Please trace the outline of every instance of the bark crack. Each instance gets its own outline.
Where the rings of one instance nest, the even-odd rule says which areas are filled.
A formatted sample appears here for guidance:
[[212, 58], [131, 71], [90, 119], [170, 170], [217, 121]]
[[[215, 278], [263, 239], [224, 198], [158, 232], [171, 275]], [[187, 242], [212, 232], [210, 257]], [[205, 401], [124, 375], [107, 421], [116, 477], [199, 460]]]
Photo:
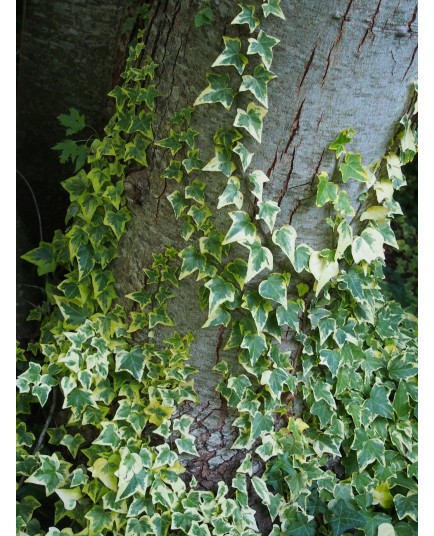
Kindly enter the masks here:
[[411, 20], [407, 23], [408, 30], [411, 34], [413, 32], [412, 27], [412, 25], [415, 21], [417, 16], [418, 10], [418, 5], [416, 4]]
[[301, 205], [302, 200], [301, 199], [297, 199], [296, 202], [294, 209], [291, 211], [288, 223], [289, 223], [290, 226], [292, 223], [293, 218], [295, 214]]
[[372, 39], [374, 40], [375, 39], [375, 35], [373, 31], [374, 26], [375, 24], [375, 20], [380, 10], [380, 8], [382, 0], [379, 0], [375, 11], [372, 17], [369, 25], [362, 39], [359, 44], [357, 49], [357, 53], [360, 53], [361, 48], [363, 45], [366, 39], [369, 34], [372, 34]]
[[275, 165], [276, 165], [277, 160], [278, 146], [276, 149], [274, 158], [272, 163], [266, 173], [269, 179], [270, 178], [272, 173], [273, 173]]
[[277, 204], [280, 208], [280, 206], [285, 195], [288, 189], [289, 181], [290, 181], [293, 170], [294, 165], [295, 155], [297, 147], [295, 148], [294, 148], [291, 161], [290, 168], [278, 198]]
[[293, 122], [291, 134], [284, 151], [280, 157], [280, 161], [282, 158], [283, 154], [286, 154], [291, 144], [299, 130], [300, 124], [300, 119], [303, 107], [304, 104], [306, 99], [304, 99], [301, 104], [298, 110], [295, 118]]
[[310, 57], [306, 64], [304, 72], [300, 83], [298, 87], [299, 87], [299, 90], [303, 84], [307, 74], [310, 68], [313, 61], [313, 60], [317, 46], [317, 43], [316, 43], [313, 49]]
[[418, 49], [418, 45], [417, 43], [415, 48], [414, 48], [410, 62], [406, 70], [402, 79], [403, 80], [405, 79], [414, 61]]

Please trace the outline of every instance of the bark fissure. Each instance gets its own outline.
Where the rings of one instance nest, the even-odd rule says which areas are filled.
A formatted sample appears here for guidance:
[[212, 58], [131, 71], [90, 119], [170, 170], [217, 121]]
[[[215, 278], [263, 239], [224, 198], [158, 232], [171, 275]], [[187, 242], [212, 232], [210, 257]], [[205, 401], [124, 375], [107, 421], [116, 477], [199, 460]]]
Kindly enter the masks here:
[[372, 35], [372, 39], [375, 39], [375, 35], [373, 31], [374, 26], [375, 24], [375, 20], [376, 18], [379, 13], [382, 0], [379, 0], [375, 11], [372, 17], [369, 25], [363, 37], [358, 46], [357, 51], [359, 53], [368, 35], [370, 34]]
[[413, 51], [410, 62], [406, 70], [402, 79], [403, 80], [405, 79], [415, 59], [418, 48], [418, 44], [417, 43]]
[[303, 84], [307, 74], [312, 64], [314, 58], [315, 52], [317, 48], [317, 43], [316, 43], [313, 49], [310, 57], [306, 64], [306, 66], [300, 83], [298, 87], [300, 89]]
[[300, 119], [304, 103], [305, 103], [305, 99], [304, 99], [301, 104], [298, 110], [292, 125], [292, 130], [290, 136], [290, 137], [284, 150], [280, 157], [280, 161], [282, 158], [283, 154], [286, 154], [291, 144], [299, 130], [300, 126]]
[[273, 161], [267, 171], [266, 174], [270, 179], [271, 175], [273, 172], [277, 161], [278, 147], [276, 147], [275, 155]]
[[418, 10], [418, 6], [417, 3], [413, 12], [411, 20], [407, 23], [408, 30], [411, 34], [413, 32], [412, 25], [415, 21], [417, 16]]
[[290, 226], [292, 223], [293, 218], [298, 209], [300, 208], [302, 201], [301, 199], [297, 199], [296, 202], [295, 206], [291, 211], [288, 223]]
[[277, 203], [278, 207], [279, 205], [279, 208], [285, 195], [288, 189], [289, 181], [290, 181], [294, 166], [295, 155], [296, 151], [297, 148], [294, 148], [291, 161], [290, 168], [283, 185], [282, 189], [281, 189]]

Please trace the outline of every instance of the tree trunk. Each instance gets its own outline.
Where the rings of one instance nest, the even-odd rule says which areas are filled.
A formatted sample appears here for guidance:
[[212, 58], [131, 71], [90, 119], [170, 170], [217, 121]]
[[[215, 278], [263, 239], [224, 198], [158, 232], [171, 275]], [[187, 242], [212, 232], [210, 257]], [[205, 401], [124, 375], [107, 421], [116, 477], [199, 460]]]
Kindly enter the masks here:
[[[410, 86], [416, 77], [417, 29], [415, 0], [341, 0], [309, 2], [282, 0], [286, 21], [273, 17], [266, 18], [262, 29], [282, 41], [275, 49], [272, 69], [279, 77], [269, 84], [269, 110], [265, 118], [261, 146], [247, 135], [242, 140], [255, 155], [249, 170], [260, 169], [271, 179], [264, 187], [264, 199], [276, 201], [281, 208], [276, 225], [291, 223], [297, 229], [298, 239], [317, 250], [332, 246], [330, 230], [324, 222], [325, 212], [315, 206], [315, 175], [322, 170], [333, 173], [335, 157], [327, 148], [343, 128], [353, 128], [357, 133], [351, 146], [352, 152], [360, 152], [366, 165], [384, 155], [389, 142], [410, 102]], [[223, 47], [221, 35], [249, 37], [247, 26], [229, 25], [239, 10], [230, 0], [218, 1], [214, 24], [196, 29], [193, 22], [195, 3], [190, 0], [167, 0], [152, 4], [146, 37], [147, 51], [158, 65], [155, 84], [162, 95], [157, 101], [154, 135], [157, 140], [169, 136], [168, 121], [175, 111], [192, 104], [206, 85], [205, 75]], [[223, 357], [236, 369], [236, 355], [223, 351], [227, 335], [224, 328], [201, 328], [208, 316], [199, 308], [198, 285], [191, 277], [182, 281], [169, 311], [180, 334], [191, 330], [195, 337], [191, 350], [191, 364], [200, 370], [194, 380], [200, 403], [179, 409], [196, 419], [193, 427], [200, 458], [185, 462], [188, 472], [195, 475], [202, 487], [212, 489], [221, 478], [228, 480], [239, 459], [237, 452], [229, 450], [236, 433], [231, 426], [234, 417], [214, 389], [222, 377], [210, 370]], [[173, 191], [173, 184], [159, 177], [167, 163], [166, 153], [156, 147], [149, 157], [150, 167], [127, 178], [136, 193], [127, 200], [133, 218], [121, 243], [120, 258], [114, 263], [120, 294], [126, 294], [140, 288], [143, 283], [143, 268], [150, 266], [151, 254], [171, 245], [180, 250], [187, 245], [180, 236], [180, 223], [174, 219], [172, 208], [165, 197]], [[192, 125], [199, 133], [200, 158], [207, 163], [214, 155], [212, 135], [218, 128], [232, 126], [236, 107], [244, 108], [248, 100], [246, 93], [239, 93], [230, 112], [219, 105], [197, 106]], [[188, 177], [207, 180], [206, 190], [207, 202], [214, 214], [213, 222], [223, 234], [228, 231], [227, 212], [216, 210], [217, 199], [226, 186], [227, 178], [218, 173], [205, 175], [197, 170]], [[244, 209], [253, 216], [256, 204], [246, 188]], [[351, 191], [354, 207], [359, 190], [356, 186]], [[157, 339], [166, 332], [162, 330], [156, 333]]]
[[[117, 82], [122, 68], [125, 48], [130, 39], [131, 28], [124, 26], [127, 18], [133, 16], [140, 4], [140, 0], [110, 0], [106, 2], [76, 0], [48, 2], [37, 0], [22, 0], [22, 15], [17, 86], [17, 168], [32, 185], [39, 203], [44, 229], [44, 236], [47, 241], [56, 228], [63, 227], [68, 200], [59, 182], [74, 172], [72, 167], [67, 171], [59, 163], [58, 153], [50, 149], [66, 135], [57, 120], [57, 116], [68, 112], [69, 107], [74, 107], [87, 117], [85, 122], [101, 132], [112, 112], [109, 108], [107, 94]], [[29, 191], [21, 179], [17, 178], [18, 210], [34, 244], [39, 241], [37, 217]]]

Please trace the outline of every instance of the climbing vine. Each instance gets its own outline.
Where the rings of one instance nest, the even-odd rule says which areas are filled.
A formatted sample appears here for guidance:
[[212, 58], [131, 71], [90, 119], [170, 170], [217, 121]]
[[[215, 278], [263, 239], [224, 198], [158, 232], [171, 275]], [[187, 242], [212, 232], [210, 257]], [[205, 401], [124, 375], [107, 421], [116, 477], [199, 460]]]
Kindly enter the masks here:
[[[70, 196], [65, 232], [56, 231], [54, 238], [24, 255], [46, 279], [46, 303], [32, 310], [29, 318], [40, 323], [40, 340], [18, 350], [18, 484], [17, 533], [39, 535], [157, 534], [218, 535], [259, 535], [251, 497], [259, 497], [270, 514], [272, 535], [344, 534], [348, 529], [365, 535], [416, 534], [417, 508], [417, 447], [416, 318], [382, 294], [384, 245], [397, 246], [389, 221], [402, 211], [392, 194], [406, 184], [401, 168], [417, 154], [416, 103], [401, 120], [401, 127], [382, 161], [367, 165], [347, 148], [356, 133], [347, 127], [329, 144], [336, 157], [336, 174], [318, 173], [316, 206], [330, 208], [326, 222], [336, 238], [332, 248], [316, 251], [306, 244], [297, 244], [297, 230], [291, 225], [275, 226], [280, 209], [276, 202], [265, 199], [264, 184], [270, 180], [261, 169], [250, 170], [253, 154], [242, 141], [246, 135], [260, 144], [268, 107], [268, 87], [277, 76], [270, 69], [278, 39], [261, 30], [261, 17], [284, 17], [279, 0], [269, 0], [259, 5], [240, 4], [241, 11], [232, 19], [232, 25], [247, 25], [252, 38], [223, 36], [224, 47], [206, 77], [207, 84], [192, 106], [177, 112], [167, 126], [167, 137], [155, 141], [153, 130], [155, 102], [161, 96], [153, 81], [158, 66], [146, 53], [141, 29], [130, 47], [122, 82], [108, 94], [115, 100], [115, 111], [102, 138], [92, 136], [81, 142], [69, 137], [86, 130], [85, 118], [74, 109], [59, 118], [68, 139], [56, 145], [61, 161], [72, 160], [77, 174], [61, 183]], [[216, 493], [198, 490], [195, 478], [185, 479], [182, 458], [198, 456], [189, 415], [173, 416], [184, 401], [198, 402], [192, 378], [196, 370], [188, 364], [192, 334], [176, 332], [169, 305], [181, 280], [194, 275], [201, 283], [200, 302], [209, 312], [204, 327], [228, 327], [225, 350], [237, 350], [241, 374], [222, 358], [214, 367], [222, 378], [216, 390], [239, 415], [233, 423], [239, 434], [232, 446], [245, 455], [230, 484], [219, 482]], [[125, 172], [147, 167], [151, 146], [165, 150], [169, 159], [160, 179], [171, 185], [164, 201], [171, 205], [186, 245], [179, 251], [172, 247], [153, 253], [151, 265], [143, 268], [143, 285], [127, 296], [130, 312], [122, 304], [110, 266], [131, 217], [125, 203]], [[213, 136], [215, 155], [208, 163], [200, 159], [200, 133], [189, 126], [196, 106], [221, 106], [230, 111], [239, 92], [245, 92], [251, 102], [234, 112], [231, 125], [222, 125]], [[206, 183], [190, 174], [200, 170], [202, 178], [220, 172], [228, 179], [215, 207], [207, 205]], [[48, 531], [41, 527], [35, 488], [57, 498]], [[38, 436], [28, 418], [35, 406], [52, 407]], [[362, 184], [361, 211], [354, 208], [345, 186], [352, 180]], [[225, 229], [215, 226], [213, 214], [231, 206]], [[197, 27], [213, 16], [207, 1], [196, 15]], [[283, 352], [280, 345], [284, 330], [292, 337], [294, 351]], [[164, 341], [154, 337], [158, 324], [174, 330]], [[247, 198], [256, 200], [254, 217], [244, 209]]]

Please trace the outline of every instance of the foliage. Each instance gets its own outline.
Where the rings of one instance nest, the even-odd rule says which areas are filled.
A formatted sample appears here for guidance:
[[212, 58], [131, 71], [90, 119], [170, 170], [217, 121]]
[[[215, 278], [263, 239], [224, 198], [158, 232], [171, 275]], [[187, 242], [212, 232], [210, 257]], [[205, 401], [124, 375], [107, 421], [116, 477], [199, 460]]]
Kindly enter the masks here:
[[[208, 85], [197, 98], [195, 105], [221, 104], [230, 111], [237, 94], [245, 90], [253, 102], [233, 113], [233, 124], [215, 133], [215, 157], [206, 164], [201, 161], [195, 133], [189, 125], [193, 108], [183, 109], [173, 118], [165, 138], [155, 141], [152, 128], [157, 91], [152, 82], [157, 65], [148, 57], [143, 63], [143, 30], [130, 47], [122, 84], [111, 91], [117, 107], [102, 139], [94, 138], [87, 156], [87, 166], [62, 183], [70, 197], [66, 230], [24, 256], [43, 274], [61, 276], [60, 284], [46, 282], [47, 303], [31, 311], [31, 318], [40, 320], [40, 341], [19, 350], [17, 453], [20, 480], [17, 534], [45, 535], [250, 535], [259, 534], [251, 501], [256, 497], [264, 504], [273, 523], [272, 535], [295, 534], [405, 534], [417, 533], [417, 446], [416, 319], [395, 302], [387, 300], [382, 291], [384, 244], [394, 244], [389, 222], [398, 211], [392, 192], [405, 184], [400, 167], [415, 155], [417, 141], [412, 113], [403, 118], [401, 133], [380, 165], [368, 166], [346, 148], [355, 131], [346, 128], [329, 147], [336, 152], [338, 177], [319, 173], [316, 204], [331, 209], [328, 221], [336, 237], [334, 248], [314, 252], [307, 244], [296, 244], [297, 230], [288, 224], [275, 228], [279, 206], [263, 197], [263, 184], [269, 180], [262, 170], [248, 171], [252, 155], [239, 140], [248, 135], [260, 143], [269, 83], [275, 76], [271, 71], [272, 49], [279, 41], [261, 30], [256, 6], [244, 4], [231, 23], [245, 25], [256, 37], [246, 42], [224, 35], [224, 50], [213, 64], [219, 72], [207, 73]], [[180, 455], [198, 456], [189, 416], [172, 417], [179, 403], [198, 400], [190, 377], [195, 371], [188, 363], [191, 334], [177, 334], [168, 307], [180, 280], [193, 274], [202, 284], [201, 293], [209, 311], [206, 325], [230, 327], [226, 348], [237, 348], [243, 373], [234, 375], [228, 362], [220, 361], [214, 369], [223, 376], [217, 390], [238, 415], [233, 424], [240, 432], [232, 447], [246, 453], [229, 486], [221, 481], [215, 493], [198, 490], [195, 479], [185, 482]], [[154, 144], [167, 150], [173, 158], [161, 176], [175, 187], [167, 197], [176, 217], [185, 221], [182, 236], [187, 244], [179, 251], [169, 247], [153, 254], [153, 265], [144, 269], [146, 284], [126, 297], [134, 304], [130, 313], [120, 304], [110, 266], [131, 216], [125, 206], [124, 179], [130, 166], [148, 167], [149, 149]], [[217, 211], [234, 204], [224, 229], [216, 227], [206, 196], [206, 183], [195, 178], [197, 168], [203, 177], [221, 172], [228, 178]], [[57, 404], [56, 392], [60, 397], [62, 426], [48, 428], [49, 439], [43, 447], [30, 428], [31, 407]], [[343, 186], [349, 181], [358, 180], [378, 204], [357, 217]], [[38, 510], [44, 498], [35, 488], [57, 498], [48, 530], [41, 528]], [[245, 202], [240, 183], [258, 201], [255, 220], [243, 209]], [[261, 3], [263, 16], [284, 17], [278, 0]], [[78, 113], [60, 119], [72, 134], [86, 122]], [[296, 346], [293, 353], [280, 350], [282, 330], [288, 330]], [[173, 327], [173, 334], [162, 342], [153, 337], [157, 325]], [[275, 267], [275, 256], [285, 254], [284, 272]], [[356, 235], [350, 218], [364, 223]], [[243, 75], [245, 65], [256, 60], [251, 74]], [[262, 474], [252, 472], [259, 461], [264, 467]], [[232, 74], [240, 84], [234, 90]]]

